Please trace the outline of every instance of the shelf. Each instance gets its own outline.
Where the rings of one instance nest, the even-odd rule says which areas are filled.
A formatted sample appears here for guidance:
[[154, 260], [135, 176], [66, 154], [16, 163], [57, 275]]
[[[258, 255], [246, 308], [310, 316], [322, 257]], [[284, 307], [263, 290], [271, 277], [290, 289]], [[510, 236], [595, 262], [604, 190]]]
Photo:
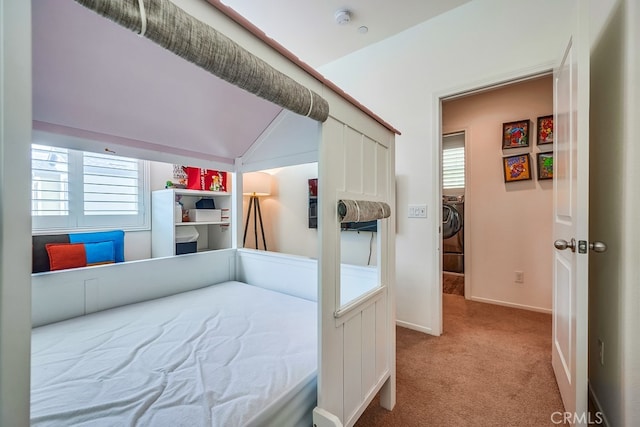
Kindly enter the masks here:
[[[196, 247], [197, 251], [227, 249], [232, 247], [232, 234], [230, 230], [232, 223], [232, 192], [207, 191], [171, 188], [152, 191], [152, 213], [151, 217], [152, 227], [151, 243], [152, 247], [151, 253], [153, 258], [171, 256], [177, 253], [175, 239], [176, 233], [181, 234], [192, 225], [198, 232]], [[175, 209], [178, 198], [181, 202], [183, 211], [195, 209], [197, 201], [201, 199], [213, 199], [219, 214], [192, 216], [193, 221], [176, 222]]]
[[188, 222], [179, 222], [175, 223], [175, 226], [198, 225], [230, 225], [230, 221], [202, 221], [198, 222], [190, 221]]
[[176, 195], [189, 196], [212, 197], [222, 197], [226, 196], [230, 197], [232, 193], [228, 192], [210, 191], [201, 190], [181, 189], [177, 189], [173, 189]]

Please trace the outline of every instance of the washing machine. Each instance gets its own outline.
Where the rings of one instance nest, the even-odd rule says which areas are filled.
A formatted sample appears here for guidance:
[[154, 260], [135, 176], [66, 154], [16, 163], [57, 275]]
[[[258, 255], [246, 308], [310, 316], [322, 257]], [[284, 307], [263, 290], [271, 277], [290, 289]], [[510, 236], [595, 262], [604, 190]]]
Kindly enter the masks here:
[[442, 227], [443, 243], [442, 247], [443, 253], [443, 271], [447, 272], [464, 273], [464, 196], [443, 196], [443, 204]]

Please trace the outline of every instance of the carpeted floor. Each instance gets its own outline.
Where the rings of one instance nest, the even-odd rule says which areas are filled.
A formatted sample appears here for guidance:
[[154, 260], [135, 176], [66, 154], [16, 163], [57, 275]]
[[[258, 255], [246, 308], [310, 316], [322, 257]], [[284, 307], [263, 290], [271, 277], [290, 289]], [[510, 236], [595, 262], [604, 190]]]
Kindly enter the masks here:
[[444, 335], [435, 337], [400, 327], [397, 328], [397, 403], [393, 411], [389, 412], [379, 406], [379, 400], [377, 396], [356, 424], [357, 427], [382, 426], [428, 426], [439, 427], [472, 426], [476, 427], [491, 426], [552, 426], [551, 413], [564, 410], [551, 366], [551, 315], [468, 301], [459, 296], [444, 294]]
[[443, 289], [443, 293], [459, 295], [464, 295], [464, 275], [450, 274], [443, 271], [443, 277], [442, 281]]

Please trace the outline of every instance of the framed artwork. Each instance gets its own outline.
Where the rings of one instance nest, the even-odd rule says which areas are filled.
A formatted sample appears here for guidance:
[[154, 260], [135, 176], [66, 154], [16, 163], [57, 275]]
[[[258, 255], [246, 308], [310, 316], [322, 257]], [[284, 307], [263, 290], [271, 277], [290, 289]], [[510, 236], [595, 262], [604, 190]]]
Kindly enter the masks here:
[[503, 170], [505, 182], [512, 182], [532, 179], [530, 155], [528, 154], [521, 154], [523, 155], [518, 155], [503, 157]]
[[552, 144], [554, 140], [553, 115], [537, 117], [537, 145]]
[[552, 151], [547, 153], [537, 153], [537, 172], [538, 180], [553, 179], [553, 155]]
[[528, 147], [529, 145], [529, 120], [521, 120], [515, 122], [503, 123], [503, 130], [502, 132], [503, 136], [502, 149]]

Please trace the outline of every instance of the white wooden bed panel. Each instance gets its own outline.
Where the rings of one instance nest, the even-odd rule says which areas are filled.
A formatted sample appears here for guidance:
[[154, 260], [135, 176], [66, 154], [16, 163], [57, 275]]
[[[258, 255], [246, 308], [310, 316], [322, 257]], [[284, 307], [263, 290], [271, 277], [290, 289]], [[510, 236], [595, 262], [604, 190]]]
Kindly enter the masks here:
[[[362, 311], [362, 324], [365, 325], [362, 331], [362, 347], [363, 351], [362, 356], [362, 391], [363, 393], [372, 388], [376, 382], [376, 372], [375, 372], [377, 352], [376, 351], [376, 330], [378, 326], [376, 322], [376, 318], [375, 314], [377, 307], [377, 303]], [[367, 325], [374, 325], [374, 327], [365, 327]]]
[[[376, 176], [376, 194], [389, 194], [389, 199], [395, 203], [395, 197], [390, 196], [394, 193], [390, 190], [389, 175], [390, 175], [389, 171], [390, 165], [393, 165], [393, 161], [389, 158], [394, 154], [389, 152], [389, 155], [384, 155], [389, 151], [387, 147], [382, 144], [379, 144], [375, 146], [376, 152], [376, 161], [377, 165], [376, 168], [379, 175]], [[390, 221], [395, 221], [395, 217], [394, 215]]]
[[114, 264], [32, 274], [32, 323], [35, 327], [106, 309], [179, 293], [226, 281], [235, 279], [235, 249], [212, 251], [165, 258], [158, 258]]
[[343, 325], [344, 365], [344, 419], [349, 420], [358, 409], [362, 400], [363, 394], [363, 385], [362, 383], [363, 371], [362, 361], [363, 357], [363, 329], [367, 330], [367, 325], [363, 325], [362, 320], [362, 312], [353, 317]]
[[283, 109], [276, 118], [242, 157], [239, 172], [247, 172], [314, 162], [318, 161], [318, 147], [321, 129], [321, 125], [316, 121], [299, 115]]
[[344, 188], [344, 171], [343, 142], [344, 124], [330, 115], [324, 124], [319, 154], [318, 176], [319, 180], [318, 193], [319, 231], [320, 246], [319, 250], [320, 262], [318, 266], [319, 294], [319, 319], [318, 323], [320, 337], [318, 379], [318, 409], [322, 411], [314, 410], [314, 425], [324, 426], [335, 425], [333, 415], [342, 423], [343, 418], [344, 384], [344, 349], [343, 328], [335, 325], [334, 313], [337, 308], [338, 289], [336, 285], [338, 280], [340, 260], [339, 255], [340, 242], [336, 211], [337, 198], [334, 189]]
[[[385, 383], [389, 381], [391, 373], [388, 361], [389, 353], [388, 349], [389, 335], [387, 313], [387, 298], [382, 298], [360, 312], [357, 316], [351, 318], [345, 323], [345, 395], [350, 384], [356, 383], [359, 387], [351, 387], [352, 396], [349, 403], [345, 397], [345, 407], [346, 419], [343, 425], [350, 426], [356, 423], [359, 418]], [[357, 341], [360, 336], [361, 340], [359, 360], [356, 353], [347, 358], [349, 349], [347, 343], [349, 339]], [[346, 336], [349, 330], [358, 330], [351, 327], [352, 322], [360, 326], [359, 335], [354, 334], [350, 337]], [[358, 366], [361, 366], [361, 375], [358, 374]], [[355, 399], [356, 395], [360, 399]]]
[[346, 195], [352, 193], [359, 196], [363, 193], [363, 181], [365, 178], [363, 175], [364, 170], [363, 159], [363, 134], [345, 125], [344, 134], [344, 152], [343, 157], [345, 161], [343, 165], [345, 169], [344, 176], [344, 182], [338, 187], [344, 189]]
[[[236, 280], [242, 281], [246, 283], [309, 300], [314, 301], [318, 300], [317, 272], [318, 264], [316, 259], [300, 256], [249, 249], [239, 249], [237, 253], [236, 270]], [[377, 272], [375, 268], [344, 264], [341, 267], [341, 275], [346, 299], [355, 294], [359, 295], [369, 290], [377, 280]]]
[[[334, 316], [340, 307], [338, 295], [341, 278], [335, 275], [340, 260], [334, 249], [339, 241], [339, 229], [335, 211], [338, 198], [348, 198], [387, 201], [395, 212], [392, 187], [393, 177], [393, 136], [373, 121], [363, 121], [361, 129], [356, 129], [350, 120], [348, 126], [334, 117], [334, 100], [325, 94], [329, 100], [332, 110], [331, 116], [324, 126], [320, 154], [319, 177], [323, 184], [320, 188], [321, 229], [322, 237], [320, 276], [322, 294], [320, 320], [322, 333], [320, 355], [318, 408], [336, 415], [345, 426], [353, 425], [374, 396], [395, 373], [390, 362], [390, 356], [394, 352], [391, 331], [393, 322], [389, 317], [393, 294], [389, 292], [377, 292], [359, 300], [356, 307], [349, 307], [345, 320]], [[383, 220], [379, 236], [380, 284], [385, 287], [393, 286], [393, 278], [389, 273], [389, 247], [393, 240], [386, 236], [395, 229], [385, 224], [392, 220]], [[313, 420], [326, 425], [330, 420], [319, 411], [315, 411]], [[394, 391], [387, 390], [388, 401], [385, 407], [393, 408], [388, 403], [395, 400]], [[335, 390], [343, 390], [343, 396], [338, 395]], [[372, 376], [372, 365], [376, 369]], [[343, 113], [348, 114], [346, 107]]]
[[317, 274], [317, 261], [306, 257], [246, 249], [238, 249], [237, 254], [237, 260], [236, 264], [237, 272], [237, 280], [257, 286], [313, 301], [317, 301], [318, 297]]
[[[381, 337], [376, 334], [375, 349], [375, 371], [376, 381], [380, 381], [389, 367], [389, 350], [387, 344], [390, 338], [389, 322], [387, 317], [389, 310], [384, 300], [376, 303], [375, 308], [375, 330], [381, 334], [383, 334]], [[385, 335], [382, 331], [386, 331]]]
[[370, 179], [365, 179], [364, 174], [363, 175], [363, 193], [368, 196], [375, 196], [379, 194], [386, 194], [386, 192], [382, 193], [378, 193], [377, 182], [380, 178], [378, 168], [379, 165], [376, 158], [378, 154], [382, 155], [387, 153], [379, 153], [377, 149], [378, 145], [375, 141], [363, 135], [363, 142], [362, 140], [363, 150], [362, 157], [364, 166], [371, 165], [373, 170], [375, 171], [375, 175]]

